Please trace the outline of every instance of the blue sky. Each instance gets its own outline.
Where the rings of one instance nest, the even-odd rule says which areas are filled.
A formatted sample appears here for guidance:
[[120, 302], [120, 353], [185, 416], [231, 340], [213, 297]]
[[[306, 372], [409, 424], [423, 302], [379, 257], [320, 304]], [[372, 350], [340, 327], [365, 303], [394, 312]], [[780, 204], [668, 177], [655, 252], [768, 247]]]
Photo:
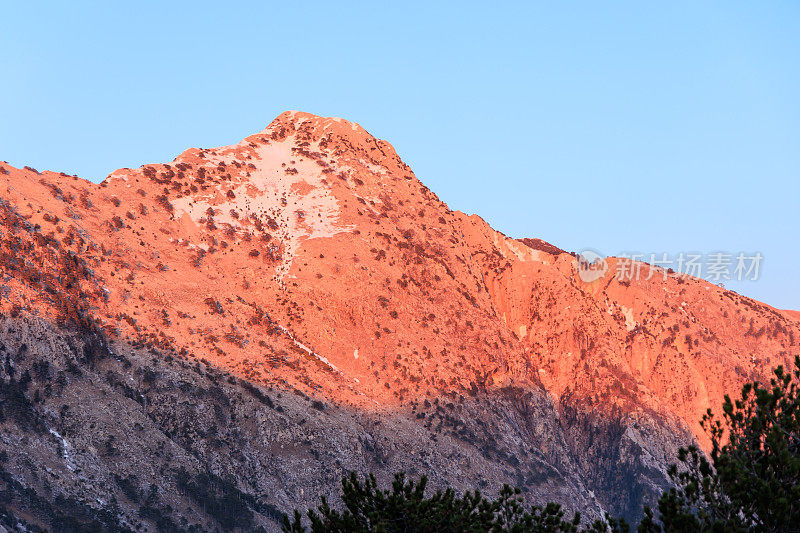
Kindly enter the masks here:
[[264, 128], [276, 115], [289, 108], [350, 119], [393, 144], [418, 177], [454, 209], [479, 214], [507, 235], [539, 237], [569, 250], [595, 249], [603, 253], [759, 252], [764, 256], [760, 280], [726, 283], [728, 287], [778, 307], [800, 309], [798, 233], [800, 229], [800, 6], [798, 2], [570, 2], [430, 5], [405, 2], [394, 5], [319, 3], [192, 3], [17, 2], [4, 4], [0, 33], [0, 158], [14, 165], [69, 172], [98, 182], [116, 168], [169, 160], [189, 146], [227, 145]]

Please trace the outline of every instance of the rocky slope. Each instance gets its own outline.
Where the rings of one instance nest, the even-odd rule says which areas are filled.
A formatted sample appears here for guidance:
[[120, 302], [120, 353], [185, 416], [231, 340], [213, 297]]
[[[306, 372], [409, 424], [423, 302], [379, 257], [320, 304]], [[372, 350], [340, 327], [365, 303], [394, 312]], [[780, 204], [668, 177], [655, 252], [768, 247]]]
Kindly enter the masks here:
[[574, 256], [537, 239], [510, 240], [477, 217], [451, 211], [419, 181], [388, 144], [345, 120], [287, 111], [263, 131], [227, 148], [187, 150], [170, 163], [115, 171], [99, 186], [75, 177], [0, 164], [0, 262], [3, 359], [0, 485], [8, 511], [45, 526], [50, 515], [72, 525], [95, 522], [108, 529], [230, 529], [232, 517], [248, 517], [246, 528], [274, 529], [278, 513], [310, 504], [318, 492], [332, 492], [346, 470], [373, 471], [385, 478], [397, 470], [429, 474], [435, 485], [497, 489], [504, 481], [522, 486], [531, 501], [556, 500], [596, 517], [603, 509], [635, 517], [643, 501], [651, 500], [665, 483], [664, 471], [678, 446], [694, 440], [707, 444], [697, 422], [708, 407], [719, 406], [722, 396], [800, 352], [800, 322], [796, 313], [779, 311], [701, 280], [657, 270], [632, 282], [616, 280], [613, 269], [591, 284], [579, 279]]

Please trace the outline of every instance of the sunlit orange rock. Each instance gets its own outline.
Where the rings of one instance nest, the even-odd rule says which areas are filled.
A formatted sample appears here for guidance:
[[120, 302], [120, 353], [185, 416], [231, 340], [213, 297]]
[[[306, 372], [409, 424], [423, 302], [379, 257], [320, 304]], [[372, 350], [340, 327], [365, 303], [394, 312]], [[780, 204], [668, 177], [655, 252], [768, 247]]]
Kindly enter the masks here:
[[771, 367], [789, 362], [800, 350], [800, 313], [775, 309], [694, 277], [667, 275], [656, 267], [648, 280], [618, 281], [612, 268], [600, 279], [586, 284], [576, 273], [576, 257], [538, 239], [513, 240], [496, 231], [478, 217], [452, 211], [416, 178], [390, 145], [347, 120], [286, 111], [261, 132], [229, 147], [187, 150], [171, 162], [115, 171], [99, 185], [68, 175], [0, 164], [3, 293], [0, 308], [5, 315], [31, 314], [77, 324], [138, 345], [173, 350], [184, 357], [205, 360], [253, 381], [297, 388], [310, 395], [362, 407], [394, 405], [446, 392], [465, 396], [508, 385], [546, 388], [557, 406], [600, 414], [646, 412], [684, 420], [704, 446], [709, 445], [698, 423], [703, 414], [748, 379], [763, 379]]

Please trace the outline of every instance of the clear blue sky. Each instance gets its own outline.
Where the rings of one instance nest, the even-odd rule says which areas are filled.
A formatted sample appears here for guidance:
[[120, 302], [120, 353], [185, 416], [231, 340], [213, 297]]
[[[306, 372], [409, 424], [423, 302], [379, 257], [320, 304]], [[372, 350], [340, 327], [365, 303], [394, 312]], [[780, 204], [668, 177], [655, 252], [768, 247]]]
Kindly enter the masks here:
[[770, 2], [555, 2], [485, 6], [461, 2], [436, 6], [403, 2], [388, 8], [377, 2], [345, 6], [335, 2], [228, 3], [162, 2], [6, 2], [0, 21], [0, 157], [14, 165], [69, 172], [98, 182], [114, 169], [170, 160], [189, 146], [224, 146], [262, 129], [283, 110], [295, 109], [357, 121], [375, 135], [391, 142], [418, 177], [454, 209], [478, 214], [512, 237], [537, 236], [572, 251], [589, 247], [610, 255], [625, 252], [762, 252], [764, 259], [761, 280], [726, 285], [777, 307], [800, 309], [800, 218], [800, 2]]

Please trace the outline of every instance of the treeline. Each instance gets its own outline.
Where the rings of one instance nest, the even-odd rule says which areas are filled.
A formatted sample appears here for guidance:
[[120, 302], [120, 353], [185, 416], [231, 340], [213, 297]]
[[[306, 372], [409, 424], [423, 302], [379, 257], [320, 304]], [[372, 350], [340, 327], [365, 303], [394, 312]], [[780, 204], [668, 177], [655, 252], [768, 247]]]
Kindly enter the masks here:
[[753, 382], [745, 385], [739, 398], [725, 397], [720, 418], [709, 410], [701, 422], [713, 443], [709, 457], [693, 446], [679, 450], [679, 463], [670, 467], [669, 474], [674, 486], [662, 494], [655, 509], [644, 507], [642, 520], [635, 528], [621, 519], [609, 515], [588, 525], [582, 524], [580, 512], [569, 518], [557, 503], [525, 508], [518, 489], [504, 486], [497, 499], [490, 499], [476, 491], [459, 495], [449, 488], [427, 496], [425, 475], [416, 481], [397, 473], [390, 489], [381, 489], [373, 475], [361, 479], [354, 473], [342, 480], [342, 509], [333, 509], [323, 496], [320, 505], [304, 514], [296, 510], [293, 517], [285, 517], [283, 530], [289, 533], [356, 532], [437, 532], [508, 532], [621, 533], [633, 530], [644, 533], [677, 532], [800, 532], [800, 359], [798, 355], [791, 372], [778, 367], [768, 385]]

